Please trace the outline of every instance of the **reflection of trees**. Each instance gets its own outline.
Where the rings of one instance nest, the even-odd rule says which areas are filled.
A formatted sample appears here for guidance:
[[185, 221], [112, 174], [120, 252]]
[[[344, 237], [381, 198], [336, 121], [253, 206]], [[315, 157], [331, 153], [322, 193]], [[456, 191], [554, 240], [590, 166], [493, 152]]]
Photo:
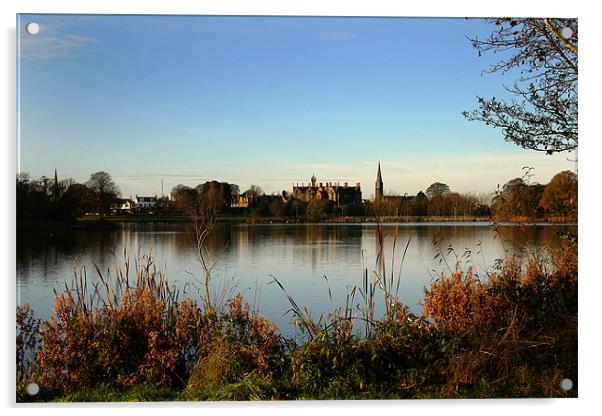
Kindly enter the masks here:
[[294, 225], [233, 225], [228, 227], [231, 235], [232, 252], [251, 256], [253, 258], [260, 258], [265, 256], [265, 250], [269, 250], [270, 254], [283, 259], [291, 258], [294, 264], [311, 264], [314, 269], [321, 263], [327, 262], [346, 261], [361, 255], [361, 246], [348, 243], [354, 239], [358, 242], [361, 237], [361, 227], [342, 225], [324, 225], [318, 224], [304, 225], [296, 224]]
[[414, 232], [415, 237], [414, 240], [414, 244], [416, 244], [419, 252], [425, 252], [432, 249], [432, 242], [435, 235], [432, 227], [422, 227], [418, 226], [420, 227], [415, 227]]
[[[472, 263], [477, 263], [481, 266], [489, 267], [493, 264], [482, 264], [484, 258], [493, 260], [503, 256], [503, 248], [508, 249], [508, 255], [527, 253], [531, 253], [544, 247], [556, 248], [561, 243], [557, 232], [576, 232], [576, 226], [526, 226], [522, 227], [510, 226], [503, 226], [498, 229], [499, 235], [489, 226], [444, 225], [446, 226], [424, 224], [417, 226], [399, 226], [395, 254], [395, 261], [400, 262], [408, 237], [413, 236], [408, 252], [414, 262], [424, 262], [426, 267], [438, 266], [439, 260], [434, 259], [437, 254], [444, 255], [450, 267], [454, 267], [456, 258], [463, 263], [470, 259]], [[372, 267], [378, 248], [373, 226], [366, 226], [362, 245], [367, 251], [368, 266]], [[384, 252], [387, 270], [390, 268], [395, 230], [395, 226], [383, 226], [386, 234], [384, 241]], [[448, 253], [449, 246], [454, 251]]]
[[[36, 277], [45, 280], [51, 276], [51, 271], [55, 271], [67, 261], [71, 266], [73, 260], [83, 255], [82, 265], [90, 266], [89, 262], [93, 261], [99, 264], [106, 264], [109, 260], [112, 265], [112, 255], [119, 237], [118, 232], [73, 230], [69, 231], [59, 230], [55, 230], [51, 232], [19, 231], [17, 237], [17, 268], [21, 277], [26, 278], [31, 277], [29, 271], [35, 269]], [[59, 280], [63, 279], [69, 279], [73, 276], [70, 274], [66, 276], [59, 276]]]
[[499, 233], [502, 239], [516, 250], [519, 251], [537, 246], [548, 246], [552, 248], [558, 248], [560, 244], [560, 240], [558, 236], [558, 232], [576, 232], [576, 226], [513, 226], [509, 227], [499, 227]]
[[[73, 260], [77, 258], [79, 266], [86, 265], [89, 278], [96, 279], [96, 273], [91, 264], [92, 260], [104, 271], [123, 265], [124, 246], [132, 261], [137, 256], [139, 247], [141, 255], [152, 253], [160, 267], [167, 262], [173, 279], [188, 278], [182, 270], [188, 270], [193, 261], [194, 237], [188, 224], [122, 224], [118, 230], [83, 230], [43, 232], [19, 232], [17, 238], [17, 275], [20, 283], [26, 283], [71, 280]], [[224, 224], [219, 226], [207, 241], [207, 246], [219, 261], [234, 267], [256, 265], [266, 276], [277, 268], [302, 270], [310, 268], [319, 275], [327, 264], [336, 265], [361, 264], [362, 250], [366, 250], [366, 264], [371, 271], [376, 265], [375, 225], [326, 224], [260, 225]], [[558, 231], [577, 233], [575, 226], [547, 226], [499, 227], [499, 237], [494, 239], [495, 232], [489, 226], [473, 226], [405, 225], [399, 227], [396, 248], [396, 268], [398, 267], [408, 238], [412, 237], [406, 260], [408, 264], [418, 264], [423, 271], [437, 265], [433, 240], [436, 236], [443, 253], [450, 244], [461, 257], [467, 247], [473, 251], [473, 257], [480, 267], [491, 267], [494, 259], [502, 256], [501, 241], [510, 249], [510, 254], [521, 252], [526, 249], [547, 245], [555, 247], [559, 244]], [[385, 251], [388, 271], [390, 268], [395, 226], [386, 224]], [[244, 278], [248, 271], [241, 269], [239, 277]], [[483, 251], [484, 258], [476, 254], [479, 249]], [[453, 267], [453, 255], [447, 259]]]
[[32, 270], [41, 269], [41, 277], [45, 280], [49, 273], [49, 269], [54, 265], [58, 264], [65, 257], [72, 256], [77, 246], [73, 233], [60, 230], [52, 233], [47, 232], [23, 231], [19, 230], [17, 233], [16, 255], [16, 264], [18, 275], [24, 279], [35, 278], [39, 276], [31, 276]]

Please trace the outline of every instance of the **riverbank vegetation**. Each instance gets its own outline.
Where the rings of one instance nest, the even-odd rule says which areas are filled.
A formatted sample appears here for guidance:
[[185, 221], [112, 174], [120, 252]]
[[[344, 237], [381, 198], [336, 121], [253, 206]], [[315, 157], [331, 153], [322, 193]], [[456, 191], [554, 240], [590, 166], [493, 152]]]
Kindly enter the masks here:
[[[17, 310], [17, 401], [245, 400], [435, 398], [528, 397], [577, 397], [577, 245], [575, 236], [564, 235], [559, 248], [501, 259], [495, 270], [484, 277], [454, 264], [425, 290], [422, 314], [414, 314], [397, 299], [401, 266], [380, 250], [373, 270], [365, 269], [357, 286], [348, 292], [346, 304], [316, 319], [276, 280], [291, 303], [291, 320], [298, 326], [301, 335], [294, 339], [284, 338], [270, 321], [252, 309], [240, 295], [206, 297], [202, 277], [197, 288], [177, 288], [147, 255], [132, 262], [124, 252], [124, 265], [109, 275], [95, 269], [98, 279], [88, 279], [85, 267], [71, 284], [56, 292], [54, 311], [50, 319], [40, 322], [26, 304]], [[33, 381], [42, 387], [37, 396], [26, 395], [25, 386]], [[576, 385], [568, 393], [560, 389], [559, 381], [569, 377]], [[383, 314], [376, 315], [380, 304]], [[379, 241], [385, 238], [379, 230]]]

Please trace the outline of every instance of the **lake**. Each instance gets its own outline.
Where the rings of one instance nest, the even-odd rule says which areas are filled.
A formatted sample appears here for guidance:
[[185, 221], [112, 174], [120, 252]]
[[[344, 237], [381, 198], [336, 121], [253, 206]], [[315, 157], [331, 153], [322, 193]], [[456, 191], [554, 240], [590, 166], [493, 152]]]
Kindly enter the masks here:
[[[250, 305], [278, 325], [284, 335], [294, 335], [287, 297], [272, 279], [277, 278], [300, 306], [305, 306], [317, 316], [343, 304], [346, 296], [354, 285], [361, 286], [364, 268], [371, 274], [376, 268], [377, 241], [375, 224], [220, 224], [209, 239], [208, 246], [214, 262], [212, 290], [222, 298], [239, 292]], [[47, 318], [51, 314], [54, 298], [53, 289], [60, 289], [72, 281], [76, 269], [86, 266], [89, 283], [99, 280], [92, 261], [104, 272], [124, 265], [124, 248], [132, 260], [139, 254], [151, 254], [160, 268], [166, 272], [171, 283], [186, 291], [184, 295], [199, 299], [194, 287], [202, 277], [202, 270], [193, 249], [193, 239], [188, 225], [180, 223], [158, 223], [142, 224], [124, 223], [114, 230], [78, 230], [43, 232], [17, 231], [17, 304], [30, 303], [38, 317]], [[495, 260], [510, 255], [545, 251], [547, 247], [557, 247], [559, 231], [577, 233], [577, 225], [558, 225], [502, 226], [497, 233], [488, 223], [416, 223], [410, 224], [385, 224], [385, 265], [389, 275], [392, 261], [396, 276], [400, 275], [399, 298], [415, 312], [419, 312], [424, 287], [459, 261], [464, 268], [470, 264], [481, 279], [494, 269]]]

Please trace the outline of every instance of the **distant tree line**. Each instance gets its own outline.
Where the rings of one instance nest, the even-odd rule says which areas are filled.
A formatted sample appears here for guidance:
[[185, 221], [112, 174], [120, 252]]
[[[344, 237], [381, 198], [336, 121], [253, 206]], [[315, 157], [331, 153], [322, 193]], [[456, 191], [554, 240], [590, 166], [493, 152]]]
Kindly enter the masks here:
[[231, 205], [239, 196], [239, 189], [238, 185], [225, 182], [212, 181], [208, 181], [193, 188], [185, 185], [180, 184], [172, 188], [170, 200], [165, 201], [168, 210], [175, 214], [194, 215], [200, 215], [202, 210], [210, 210], [215, 213], [228, 211]]
[[43, 176], [37, 179], [32, 179], [28, 173], [20, 173], [16, 179], [16, 213], [18, 222], [31, 221], [53, 221], [70, 222], [91, 212], [98, 213], [102, 216], [107, 212], [110, 204], [121, 192], [108, 173], [104, 172], [97, 172], [92, 174], [86, 183], [78, 183], [70, 178], [59, 181], [56, 172], [53, 179]]
[[491, 198], [489, 194], [478, 194], [468, 193], [462, 194], [451, 191], [448, 185], [440, 182], [435, 182], [424, 191], [420, 191], [416, 196], [399, 196], [395, 194], [390, 194], [386, 195], [380, 200], [375, 201], [371, 206], [371, 210], [374, 215], [404, 217], [408, 216], [415, 217], [435, 216], [446, 217], [475, 217], [482, 216], [486, 217], [490, 216], [490, 211], [489, 202]]
[[[238, 185], [225, 182], [212, 181], [193, 187], [178, 185], [171, 190], [171, 200], [175, 212], [181, 214], [194, 214], [201, 207], [211, 206], [219, 209], [222, 214], [244, 215], [254, 217], [267, 217], [297, 219], [317, 221], [324, 220], [330, 217], [338, 215], [354, 216], [365, 215], [365, 208], [363, 204], [338, 206], [334, 202], [326, 200], [314, 200], [307, 202], [292, 198], [288, 192], [283, 189], [282, 193], [269, 195], [264, 192], [260, 186], [252, 185], [245, 191], [241, 193]], [[248, 206], [232, 206], [234, 202], [238, 201], [239, 197], [243, 197]]]
[[514, 221], [524, 219], [558, 218], [576, 220], [578, 209], [578, 182], [577, 175], [570, 171], [562, 171], [554, 176], [547, 185], [536, 183], [530, 184], [526, 182], [524, 178], [516, 178], [509, 181], [495, 193], [492, 206], [492, 212], [497, 219]]
[[[563, 171], [554, 176], [548, 184], [530, 183], [529, 177], [513, 178], [492, 194], [454, 193], [447, 184], [436, 182], [414, 196], [385, 195], [381, 200], [342, 205], [325, 199], [314, 199], [308, 202], [293, 198], [286, 190], [276, 194], [268, 195], [256, 184], [241, 193], [238, 185], [225, 182], [209, 181], [193, 187], [178, 185], [171, 190], [171, 198], [159, 198], [152, 211], [159, 215], [197, 215], [204, 213], [285, 219], [304, 221], [317, 221], [345, 217], [370, 217], [376, 215], [383, 217], [484, 217], [510, 221], [552, 218], [577, 219], [577, 175], [569, 171]], [[17, 221], [54, 221], [71, 222], [90, 213], [97, 214], [103, 217], [110, 211], [110, 206], [120, 195], [119, 188], [107, 172], [95, 172], [86, 183], [78, 183], [72, 179], [58, 180], [55, 172], [54, 178], [42, 177], [34, 179], [24, 172], [16, 177]], [[247, 202], [247, 206], [236, 205], [241, 196]]]

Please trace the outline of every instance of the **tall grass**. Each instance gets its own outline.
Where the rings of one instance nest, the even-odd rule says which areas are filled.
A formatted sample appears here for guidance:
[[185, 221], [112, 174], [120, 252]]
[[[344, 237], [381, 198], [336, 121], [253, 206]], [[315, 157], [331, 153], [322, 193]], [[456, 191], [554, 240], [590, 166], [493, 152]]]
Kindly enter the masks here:
[[[384, 320], [396, 319], [400, 307], [399, 296], [399, 291], [402, 275], [403, 266], [412, 237], [410, 236], [404, 246], [398, 270], [396, 270], [396, 255], [398, 248], [399, 226], [394, 227], [390, 265], [388, 273], [385, 252], [385, 241], [387, 234], [378, 217], [376, 217], [375, 237], [377, 245], [375, 265], [372, 271], [365, 265], [362, 271], [361, 285], [354, 285], [347, 291], [344, 303], [329, 314], [321, 314], [317, 320], [312, 319], [310, 312], [304, 307], [300, 307], [293, 297], [276, 277], [271, 275], [273, 280], [285, 294], [291, 306], [287, 312], [292, 313], [303, 334], [311, 339], [324, 332], [328, 332], [330, 328], [343, 326], [351, 331], [357, 328], [358, 321], [361, 325], [363, 335], [370, 336], [373, 332], [376, 324]], [[384, 316], [376, 316], [377, 306], [379, 299], [384, 305]], [[328, 286], [328, 293], [332, 303], [332, 293]], [[327, 283], [329, 278], [324, 276]]]

